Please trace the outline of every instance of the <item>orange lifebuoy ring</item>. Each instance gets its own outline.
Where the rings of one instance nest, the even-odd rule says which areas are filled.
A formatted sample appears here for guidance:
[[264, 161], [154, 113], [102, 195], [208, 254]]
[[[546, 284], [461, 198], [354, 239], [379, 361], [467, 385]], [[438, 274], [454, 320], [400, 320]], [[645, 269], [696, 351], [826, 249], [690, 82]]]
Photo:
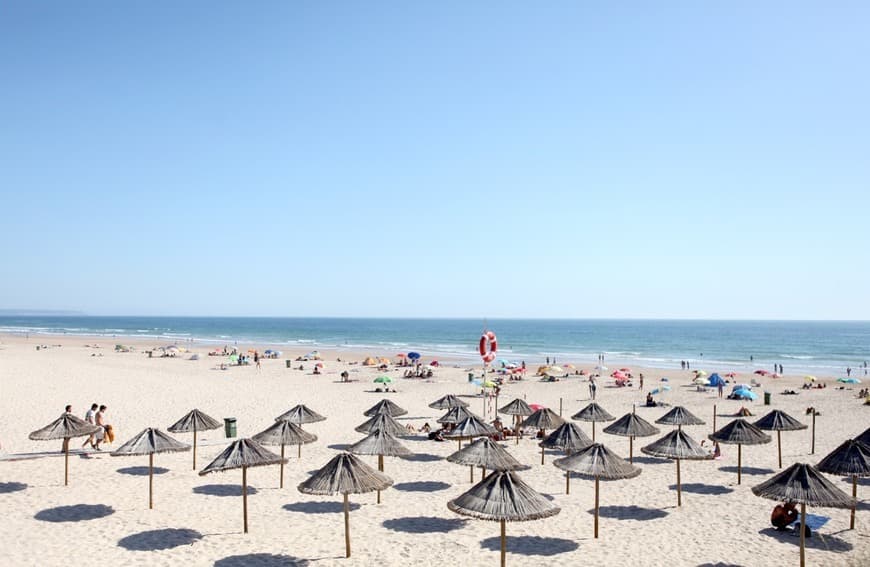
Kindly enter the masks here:
[[484, 362], [488, 364], [495, 360], [497, 349], [497, 339], [495, 334], [491, 331], [487, 331], [482, 334], [479, 343], [479, 352]]

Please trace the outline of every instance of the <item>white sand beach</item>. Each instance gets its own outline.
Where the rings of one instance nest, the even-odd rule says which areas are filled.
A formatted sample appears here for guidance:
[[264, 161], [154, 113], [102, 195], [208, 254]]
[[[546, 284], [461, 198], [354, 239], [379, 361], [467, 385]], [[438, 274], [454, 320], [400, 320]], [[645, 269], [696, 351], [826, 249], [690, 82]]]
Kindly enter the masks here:
[[[409, 412], [399, 422], [419, 428], [444, 414], [427, 404], [448, 393], [464, 396], [472, 411], [493, 420], [493, 406], [468, 381], [466, 369], [445, 364], [429, 380], [401, 378], [402, 369], [390, 369], [396, 393], [377, 394], [372, 380], [384, 372], [350, 363], [378, 353], [324, 353], [324, 375], [312, 375], [313, 363], [306, 361], [304, 371], [286, 368], [285, 360], [303, 353], [286, 351], [280, 359], [220, 371], [221, 357], [207, 357], [208, 346], [191, 347], [200, 357], [148, 358], [145, 343], [135, 344], [136, 352], [118, 353], [103, 339], [68, 337], [1, 337], [0, 352], [0, 507], [4, 514], [0, 535], [4, 565], [83, 565], [98, 561], [105, 565], [377, 565], [498, 564], [499, 523], [464, 518], [448, 510], [447, 502], [470, 488], [469, 469], [443, 460], [457, 449], [457, 442], [434, 442], [421, 434], [401, 440], [415, 455], [406, 459], [386, 458], [385, 473], [395, 481], [376, 505], [376, 494], [350, 495], [351, 559], [345, 559], [341, 498], [303, 495], [295, 487], [345, 447], [364, 437], [353, 428], [366, 420], [362, 413], [385, 396]], [[551, 463], [561, 455], [548, 451], [542, 467], [537, 439], [505, 442], [508, 451], [532, 469], [517, 474], [562, 509], [551, 519], [507, 524], [508, 564], [587, 565], [797, 565], [799, 537], [776, 532], [768, 520], [775, 503], [752, 495], [751, 488], [777, 471], [776, 435], [770, 444], [743, 448], [743, 483], [737, 486], [737, 446], [722, 445], [722, 460], [682, 463], [683, 501], [677, 509], [674, 462], [641, 455], [639, 449], [659, 436], [635, 440], [635, 463], [644, 471], [635, 479], [602, 483], [600, 538], [593, 539], [593, 482], [577, 477], [566, 496], [564, 474]], [[643, 407], [645, 393], [667, 375], [672, 389], [659, 398], [670, 405], [683, 405], [707, 423], [684, 428], [698, 442], [713, 432], [714, 403], [719, 428], [743, 405], [757, 418], [776, 407], [809, 425], [808, 407], [816, 407], [815, 454], [810, 455], [811, 429], [782, 433], [783, 465], [817, 461], [844, 441], [870, 427], [870, 407], [855, 397], [862, 384], [841, 389], [832, 378], [818, 377], [828, 388], [802, 391], [803, 377], [758, 378], [772, 395], [772, 405], [718, 399], [715, 390], [697, 392], [689, 372], [633, 368], [646, 376], [645, 388], [616, 388], [606, 375], [600, 379], [596, 400], [616, 418], [633, 410], [652, 423], [668, 409]], [[190, 452], [155, 456], [154, 510], [148, 510], [147, 457], [112, 457], [109, 453], [146, 427], [166, 428], [194, 407], [218, 419], [236, 417], [239, 437], [248, 437], [270, 426], [276, 416], [302, 402], [328, 419], [302, 428], [319, 436], [297, 459], [295, 447], [288, 450], [284, 489], [278, 489], [278, 466], [249, 469], [249, 534], [242, 534], [241, 471], [199, 477], [192, 469]], [[870, 565], [870, 482], [859, 482], [857, 527], [849, 531], [849, 511], [819, 508], [808, 511], [831, 519], [808, 542], [809, 565]], [[92, 402], [106, 404], [117, 438], [101, 452], [80, 450], [84, 438], [71, 440], [70, 484], [64, 487], [61, 441], [30, 441], [27, 434], [57, 419], [67, 403], [80, 418]], [[542, 383], [531, 371], [524, 381], [506, 383], [500, 391], [499, 407], [518, 397], [560, 411], [566, 419], [590, 402], [586, 377], [573, 376], [555, 383]], [[197, 469], [201, 470], [230, 443], [222, 429], [200, 433]], [[605, 434], [597, 423], [596, 440], [627, 458], [629, 439]], [[843, 478], [828, 477], [847, 493], [852, 485]], [[574, 361], [577, 368], [592, 369], [593, 361]], [[353, 382], [341, 383], [340, 372], [347, 370]], [[174, 438], [190, 444], [190, 434], [175, 434]], [[591, 423], [576, 422], [590, 436]], [[780, 395], [784, 389], [795, 389], [799, 395]], [[362, 457], [374, 467], [377, 457]]]

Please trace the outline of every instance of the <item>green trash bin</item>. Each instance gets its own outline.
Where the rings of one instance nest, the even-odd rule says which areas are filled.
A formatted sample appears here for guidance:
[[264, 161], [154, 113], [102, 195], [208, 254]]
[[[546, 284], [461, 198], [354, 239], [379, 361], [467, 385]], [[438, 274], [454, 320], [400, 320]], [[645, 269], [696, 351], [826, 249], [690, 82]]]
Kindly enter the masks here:
[[236, 437], [237, 433], [237, 422], [236, 418], [224, 418], [225, 428], [225, 436], [228, 438], [232, 438]]
[[469, 383], [473, 381], [474, 379], [474, 374], [472, 373], [468, 373], [468, 381]]
[[771, 405], [771, 393], [769, 392], [764, 392], [764, 405]]
[[292, 360], [290, 359], [286, 359], [285, 362], [286, 368], [291, 368], [292, 366]]

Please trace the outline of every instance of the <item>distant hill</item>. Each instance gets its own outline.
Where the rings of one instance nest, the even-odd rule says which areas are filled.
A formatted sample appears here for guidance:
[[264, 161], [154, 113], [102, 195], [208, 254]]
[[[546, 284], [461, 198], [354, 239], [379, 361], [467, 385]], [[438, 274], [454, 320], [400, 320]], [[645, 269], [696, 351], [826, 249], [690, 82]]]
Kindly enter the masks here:
[[28, 309], [0, 309], [0, 316], [83, 316], [87, 314], [81, 311], [69, 310], [50, 310]]

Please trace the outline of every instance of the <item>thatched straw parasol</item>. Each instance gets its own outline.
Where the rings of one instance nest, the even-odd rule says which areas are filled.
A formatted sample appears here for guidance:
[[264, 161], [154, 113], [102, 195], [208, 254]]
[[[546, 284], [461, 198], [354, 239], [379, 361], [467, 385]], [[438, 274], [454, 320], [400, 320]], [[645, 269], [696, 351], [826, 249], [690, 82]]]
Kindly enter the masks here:
[[674, 407], [660, 418], [656, 420], [656, 424], [671, 425], [677, 425], [679, 430], [684, 425], [703, 425], [705, 422], [681, 406]]
[[630, 443], [630, 447], [629, 462], [633, 464], [633, 441], [635, 437], [643, 437], [655, 435], [659, 433], [659, 429], [654, 426], [633, 412], [625, 415], [603, 429], [604, 433], [626, 437], [629, 437]]
[[517, 398], [497, 411], [503, 414], [515, 416], [514, 417], [515, 443], [519, 444], [519, 436], [516, 431], [519, 427], [522, 416], [528, 416], [534, 413], [534, 411], [522, 398]]
[[800, 503], [801, 507], [800, 546], [800, 566], [805, 567], [805, 537], [806, 505], [814, 506], [847, 509], [855, 506], [855, 501], [843, 492], [827, 479], [814, 467], [808, 464], [797, 463], [751, 489], [754, 494], [761, 497], [780, 502]]
[[278, 464], [286, 460], [266, 449], [252, 439], [239, 439], [232, 443], [206, 467], [199, 472], [200, 477], [210, 473], [221, 472], [241, 468], [242, 472], [243, 518], [244, 533], [248, 533], [247, 494], [247, 468]]
[[215, 419], [197, 409], [193, 409], [187, 414], [175, 423], [167, 428], [169, 432], [178, 433], [182, 433], [193, 432], [193, 460], [192, 469], [196, 471], [197, 432], [202, 431], [213, 430], [221, 427], [221, 423]]
[[708, 460], [714, 457], [695, 441], [680, 429], [672, 431], [660, 439], [647, 446], [641, 448], [642, 452], [649, 455], [667, 458], [676, 460], [678, 506], [681, 506], [681, 493], [680, 460]]
[[302, 404], [298, 404], [286, 412], [275, 418], [276, 421], [288, 421], [300, 425], [310, 423], [318, 422], [326, 420], [326, 418], [310, 409], [306, 406]]
[[387, 414], [377, 414], [370, 418], [362, 424], [356, 427], [355, 431], [367, 434], [382, 430], [395, 437], [404, 437], [409, 435], [408, 430], [401, 424]]
[[870, 446], [870, 428], [866, 429], [862, 434], [855, 438], [857, 440], [865, 444], [866, 445]]
[[[545, 448], [561, 449], [565, 454], [569, 454], [578, 451], [587, 447], [593, 443], [591, 439], [574, 423], [566, 422], [561, 425], [543, 440], [539, 445], [542, 448], [541, 453], [541, 464], [544, 465], [544, 452]], [[566, 485], [566, 494], [568, 493], [569, 487], [569, 479]]]
[[278, 421], [265, 430], [253, 436], [252, 439], [259, 443], [267, 445], [280, 445], [281, 449], [281, 459], [279, 475], [279, 488], [283, 488], [284, 477], [283, 477], [285, 458], [285, 445], [297, 445], [297, 458], [301, 458], [301, 445], [311, 443], [317, 440], [317, 436], [303, 430], [299, 425], [286, 421]]
[[610, 414], [595, 402], [592, 402], [571, 417], [572, 419], [581, 421], [592, 422], [592, 441], [595, 442], [595, 422], [603, 422], [612, 421], [616, 418]]
[[468, 407], [469, 404], [453, 395], [454, 394], [448, 394], [429, 404], [428, 407], [441, 410], [450, 409], [456, 407]]
[[566, 457], [554, 461], [555, 466], [565, 471], [569, 476], [571, 472], [585, 476], [595, 478], [595, 506], [594, 537], [598, 539], [599, 509], [599, 479], [613, 480], [634, 478], [641, 473], [641, 469], [628, 463], [601, 444], [594, 443], [578, 452]]
[[384, 413], [392, 417], [396, 417], [407, 414], [407, 411], [388, 399], [383, 399], [363, 413], [365, 416], [370, 417], [382, 413]]
[[[818, 463], [817, 468], [823, 472], [836, 475], [851, 476], [852, 480], [852, 498], [857, 500], [857, 478], [870, 476], [870, 446], [857, 440], [847, 440]], [[855, 529], [855, 508], [853, 505], [850, 516], [850, 529]]]
[[179, 442], [158, 429], [147, 428], [112, 452], [112, 456], [134, 456], [149, 455], [149, 509], [153, 509], [153, 459], [155, 453], [176, 452], [186, 451], [190, 449], [190, 445]]
[[562, 425], [566, 421], [557, 414], [548, 408], [542, 408], [529, 415], [520, 425], [520, 427], [529, 427], [543, 431], [555, 429]]
[[505, 521], [525, 521], [545, 518], [558, 514], [560, 509], [526, 484], [513, 471], [495, 471], [466, 492], [447, 504], [450, 510], [459, 514], [485, 520], [499, 521], [501, 529], [501, 567], [505, 565], [506, 542]]
[[441, 417], [436, 420], [438, 423], [447, 424], [457, 424], [470, 416], [475, 415], [463, 406], [458, 406], [451, 408]]
[[738, 485], [741, 484], [742, 462], [742, 445], [756, 445], [769, 443], [772, 438], [760, 429], [742, 418], [738, 418], [712, 434], [708, 435], [709, 439], [720, 443], [729, 444], [736, 444], [738, 447], [738, 465], [737, 469], [738, 481]]
[[[397, 439], [385, 431], [379, 430], [369, 434], [369, 435], [353, 445], [349, 449], [350, 453], [362, 455], [378, 455], [378, 471], [384, 472], [384, 456], [407, 456], [413, 453], [401, 444]], [[380, 492], [378, 489], [377, 498], [377, 503], [381, 503]]]
[[484, 422], [475, 415], [471, 415], [458, 423], [449, 433], [444, 435], [445, 437], [456, 438], [459, 444], [459, 449], [461, 449], [462, 438], [471, 438], [494, 435], [498, 433], [494, 427]]
[[805, 429], [809, 427], [784, 412], [780, 410], [773, 410], [755, 422], [754, 425], [762, 430], [773, 431], [777, 431], [777, 440], [779, 468], [782, 468], [781, 435], [781, 431], [793, 431]]
[[482, 437], [447, 457], [447, 461], [458, 464], [470, 466], [470, 480], [474, 483], [474, 466], [482, 467], [484, 477], [487, 470], [502, 471], [522, 470], [528, 468], [515, 459], [506, 449], [488, 437]]
[[64, 473], [64, 485], [68, 486], [69, 468], [69, 439], [79, 437], [88, 436], [95, 433], [100, 430], [100, 427], [91, 424], [71, 414], [65, 413], [48, 425], [29, 434], [30, 440], [52, 440], [63, 439], [64, 461], [65, 472]]
[[358, 494], [383, 490], [394, 484], [390, 478], [368, 466], [354, 455], [347, 453], [341, 453], [333, 458], [322, 468], [316, 472], [307, 480], [297, 487], [300, 492], [308, 494], [322, 495], [343, 494], [344, 502], [346, 557], [351, 557], [350, 541], [348, 493]]

